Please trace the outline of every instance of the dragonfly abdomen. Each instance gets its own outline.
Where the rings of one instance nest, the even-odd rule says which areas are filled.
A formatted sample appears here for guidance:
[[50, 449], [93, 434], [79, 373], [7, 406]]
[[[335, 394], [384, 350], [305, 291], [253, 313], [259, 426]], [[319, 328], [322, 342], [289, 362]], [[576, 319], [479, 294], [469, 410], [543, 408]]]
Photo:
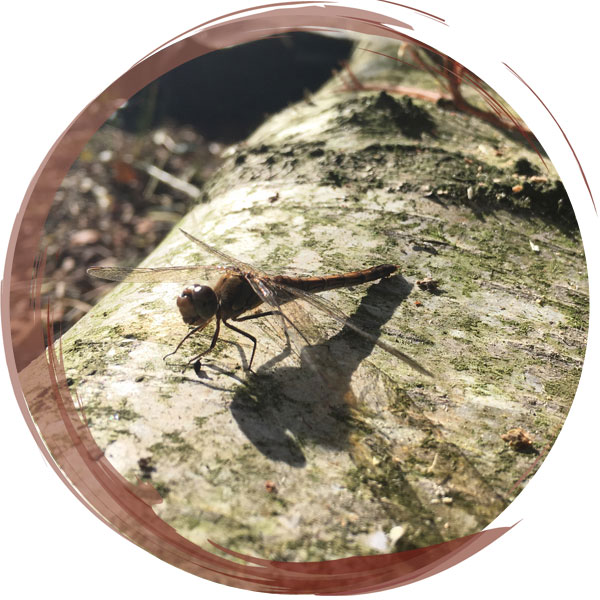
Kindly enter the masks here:
[[385, 264], [362, 270], [340, 274], [317, 277], [292, 277], [279, 275], [272, 277], [273, 281], [290, 287], [308, 292], [317, 292], [346, 287], [350, 287], [387, 277], [393, 274], [397, 269], [397, 265]]

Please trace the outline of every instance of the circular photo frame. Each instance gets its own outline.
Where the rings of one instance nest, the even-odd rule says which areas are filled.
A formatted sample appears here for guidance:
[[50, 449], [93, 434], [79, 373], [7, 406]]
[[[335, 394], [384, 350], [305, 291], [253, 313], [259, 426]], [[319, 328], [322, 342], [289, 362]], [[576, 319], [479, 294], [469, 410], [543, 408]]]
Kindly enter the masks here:
[[[444, 26], [443, 18], [404, 8], [398, 17], [331, 2], [246, 10], [199, 26], [146, 56], [87, 106], [56, 143], [30, 187], [10, 242], [5, 278], [3, 322], [13, 384], [34, 438], [61, 479], [95, 514], [124, 537], [176, 567], [214, 582], [259, 592], [337, 594], [374, 592], [417, 581], [454, 565], [502, 536], [510, 527], [489, 527], [538, 471], [563, 426], [579, 383], [587, 341], [588, 315], [587, 268], [576, 215], [563, 182], [538, 139], [512, 107], [470, 69], [417, 37], [411, 17]], [[507, 64], [517, 83], [534, 92]]]

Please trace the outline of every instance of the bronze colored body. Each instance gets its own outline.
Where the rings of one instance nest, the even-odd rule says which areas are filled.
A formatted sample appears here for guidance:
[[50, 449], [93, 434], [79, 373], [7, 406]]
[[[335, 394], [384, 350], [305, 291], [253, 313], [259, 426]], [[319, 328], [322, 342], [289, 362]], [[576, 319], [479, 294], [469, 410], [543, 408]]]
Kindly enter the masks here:
[[[220, 278], [213, 289], [199, 285], [185, 288], [176, 301], [184, 322], [196, 327], [184, 337], [174, 352], [178, 350], [182, 343], [191, 335], [204, 328], [214, 316], [216, 320], [216, 328], [209, 348], [189, 361], [194, 362], [214, 348], [219, 335], [221, 321], [227, 327], [245, 336], [253, 342], [253, 349], [248, 368], [251, 368], [257, 344], [255, 337], [228, 323], [229, 319], [236, 322], [278, 314], [284, 316], [280, 309], [243, 316], [243, 314], [260, 306], [265, 301], [254, 290], [247, 277], [239, 273], [229, 272]], [[269, 277], [270, 283], [306, 292], [312, 293], [344, 287], [349, 287], [389, 276], [397, 270], [396, 265], [380, 265], [364, 270], [321, 277], [305, 277], [277, 276]], [[293, 300], [294, 296], [279, 289], [276, 300], [280, 305]], [[206, 305], [214, 308], [205, 309]]]
[[[269, 278], [273, 283], [283, 285], [295, 289], [313, 293], [345, 287], [349, 287], [391, 276], [397, 269], [396, 265], [382, 265], [359, 271], [321, 277], [306, 277], [274, 276]], [[238, 274], [228, 273], [220, 278], [214, 288], [215, 295], [219, 298], [220, 316], [223, 320], [235, 319], [244, 313], [257, 307], [264, 302], [254, 291], [246, 278]], [[281, 294], [279, 298], [281, 303], [295, 299]]]
[[[203, 329], [215, 318], [216, 326], [209, 348], [190, 360], [197, 372], [200, 367], [199, 359], [213, 349], [219, 336], [220, 323], [253, 341], [253, 348], [248, 367], [250, 370], [258, 342], [255, 337], [231, 324], [229, 320], [236, 322], [277, 314], [281, 319], [286, 335], [289, 326], [305, 338], [281, 306], [296, 299], [302, 299], [358, 333], [422, 373], [431, 376], [429, 372], [400, 351], [350, 323], [347, 317], [331, 303], [323, 298], [314, 296], [316, 292], [352, 286], [388, 277], [397, 271], [397, 265], [386, 264], [348, 273], [318, 277], [270, 276], [210, 246], [181, 230], [186, 237], [209, 252], [233, 265], [226, 267], [216, 265], [206, 266], [144, 268], [137, 269], [92, 267], [87, 272], [93, 276], [116, 281], [125, 280], [133, 282], [164, 282], [185, 280], [202, 273], [220, 271], [224, 273], [213, 288], [197, 284], [186, 288], [177, 299], [177, 305], [185, 323], [193, 326], [171, 354], [175, 353], [190, 336]], [[267, 304], [271, 310], [244, 315], [263, 304]]]
[[345, 287], [350, 287], [388, 277], [397, 271], [397, 265], [383, 264], [366, 269], [337, 275], [333, 275], [318, 277], [292, 277], [279, 275], [271, 278], [275, 283], [282, 284], [297, 289], [313, 293]]
[[223, 320], [232, 319], [234, 320], [244, 313], [256, 308], [263, 303], [263, 299], [259, 298], [245, 278], [238, 275], [228, 274], [221, 277], [214, 287], [214, 292], [220, 300], [220, 315]]

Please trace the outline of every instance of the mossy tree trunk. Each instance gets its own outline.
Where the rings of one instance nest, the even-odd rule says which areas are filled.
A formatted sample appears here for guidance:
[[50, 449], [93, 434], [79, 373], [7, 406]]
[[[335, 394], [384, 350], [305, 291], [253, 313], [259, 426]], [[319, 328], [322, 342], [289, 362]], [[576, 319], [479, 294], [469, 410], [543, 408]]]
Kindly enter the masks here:
[[[189, 539], [209, 549], [207, 538], [239, 552], [282, 560], [316, 560], [418, 547], [469, 534], [489, 524], [523, 487], [519, 480], [554, 442], [572, 401], [581, 370], [587, 327], [587, 287], [584, 255], [567, 197], [550, 164], [550, 172], [526, 143], [475, 118], [427, 102], [379, 92], [343, 92], [334, 79], [317, 94], [268, 119], [245, 143], [229, 149], [227, 161], [205, 189], [205, 198], [179, 225], [204, 241], [272, 273], [327, 274], [387, 263], [399, 264], [400, 274], [378, 283], [324, 294], [350, 316], [353, 324], [371, 332], [417, 360], [435, 375], [430, 379], [314, 311], [307, 333], [321, 342], [308, 353], [287, 355], [267, 322], [251, 321], [243, 326], [259, 339], [253, 373], [242, 370], [252, 346], [229, 330], [204, 362], [201, 376], [181, 369], [187, 358], [208, 346], [211, 330], [197, 336], [166, 362], [162, 360], [187, 331], [173, 303], [180, 285], [121, 284], [64, 336], [62, 343], [68, 378], [84, 407], [90, 429], [111, 462], [132, 481], [145, 476], [165, 498], [156, 512]], [[384, 57], [358, 51], [350, 66], [362, 81], [434, 88], [435, 82]], [[175, 229], [143, 266], [206, 263], [212, 261]], [[528, 432], [534, 443], [530, 453], [518, 452], [500, 437], [515, 426]], [[438, 290], [422, 290], [414, 283], [429, 276], [438, 281]], [[309, 357], [324, 373], [329, 385], [308, 364]], [[397, 49], [377, 47], [390, 55]]]

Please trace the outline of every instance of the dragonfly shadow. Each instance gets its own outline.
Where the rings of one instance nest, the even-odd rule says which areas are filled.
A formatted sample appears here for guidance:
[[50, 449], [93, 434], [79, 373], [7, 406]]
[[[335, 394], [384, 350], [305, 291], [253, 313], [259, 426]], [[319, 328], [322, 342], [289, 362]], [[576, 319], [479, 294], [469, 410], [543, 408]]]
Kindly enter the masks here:
[[[279, 362], [291, 351], [287, 347], [282, 353], [258, 369], [257, 373], [249, 373], [244, 386], [237, 389], [230, 406], [232, 414], [241, 430], [257, 449], [268, 458], [302, 468], [306, 463], [305, 447], [316, 444], [340, 451], [348, 446], [348, 438], [357, 424], [353, 412], [358, 403], [350, 385], [353, 374], [364, 359], [372, 352], [374, 344], [353, 331], [347, 324], [336, 334], [320, 344], [304, 348], [301, 353], [301, 363], [299, 367], [272, 368], [274, 362]], [[382, 328], [413, 287], [399, 275], [370, 286], [357, 309], [349, 318], [349, 324], [367, 331], [377, 338]]]

